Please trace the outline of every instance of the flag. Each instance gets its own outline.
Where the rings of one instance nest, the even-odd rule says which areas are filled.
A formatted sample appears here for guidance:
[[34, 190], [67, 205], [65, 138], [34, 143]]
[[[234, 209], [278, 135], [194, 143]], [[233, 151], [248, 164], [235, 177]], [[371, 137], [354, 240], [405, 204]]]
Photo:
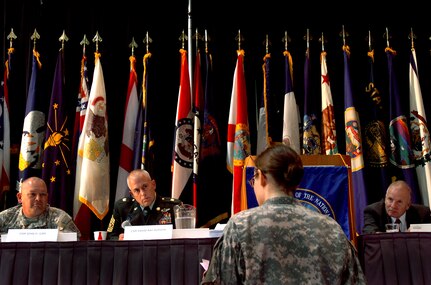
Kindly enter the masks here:
[[343, 47], [344, 61], [344, 97], [345, 119], [346, 147], [346, 155], [350, 155], [351, 159], [352, 179], [354, 202], [356, 231], [359, 235], [362, 231], [364, 220], [363, 212], [365, 207], [367, 206], [367, 200], [364, 173], [364, 165], [361, 130], [359, 116], [354, 105], [354, 101], [352, 91], [350, 73], [350, 50], [349, 46], [345, 45]]
[[212, 59], [211, 55], [207, 50], [206, 55], [206, 68], [205, 83], [204, 116], [202, 132], [200, 155], [201, 162], [206, 158], [220, 155], [221, 151], [221, 143], [219, 130], [217, 121], [213, 114], [213, 109], [212, 107], [214, 103], [212, 78]]
[[368, 53], [367, 52], [369, 69], [369, 79], [365, 87], [366, 103], [365, 105], [366, 111], [361, 113], [364, 122], [363, 137], [364, 161], [366, 165], [365, 171], [368, 183], [367, 192], [368, 203], [376, 202], [380, 200], [385, 196], [386, 190], [390, 183], [388, 168], [389, 159], [388, 150], [387, 117], [383, 96], [382, 96], [375, 80], [374, 71], [374, 50], [370, 49]]
[[[87, 67], [87, 59], [84, 53], [81, 60], [81, 66], [80, 73], [81, 77], [77, 101], [74, 125], [74, 131], [72, 145], [72, 150], [71, 161], [73, 169], [72, 173], [76, 176], [76, 166], [79, 138], [83, 129], [89, 96], [89, 83]], [[79, 189], [75, 189], [74, 194], [73, 217], [75, 222], [81, 233], [81, 240], [89, 240], [92, 238], [91, 227], [91, 209], [79, 201]]]
[[431, 195], [431, 153], [430, 146], [431, 148], [430, 136], [422, 96], [419, 80], [415, 48], [412, 47], [410, 57], [409, 73], [410, 99], [410, 110], [409, 119], [412, 142], [412, 147], [418, 182], [423, 204], [430, 205], [429, 203]]
[[150, 174], [153, 173], [154, 154], [152, 150], [154, 146], [155, 142], [151, 135], [151, 130], [148, 118], [147, 98], [148, 96], [148, 80], [149, 60], [151, 56], [151, 52], [147, 52], [144, 56], [143, 61], [143, 75], [142, 86], [138, 102], [139, 105], [135, 130], [134, 142], [133, 147], [134, 152], [133, 157], [133, 167], [136, 168], [146, 169]]
[[1, 168], [0, 175], [0, 201], [5, 192], [10, 190], [10, 130], [9, 107], [9, 103], [8, 82], [11, 63], [12, 59], [12, 56], [14, 49], [9, 47], [8, 52], [8, 59], [5, 63], [4, 77], [2, 82], [3, 86], [0, 86], [0, 153], [0, 164]]
[[304, 105], [303, 128], [303, 135], [302, 150], [302, 154], [307, 155], [312, 155], [321, 154], [320, 135], [316, 127], [316, 115], [311, 112], [310, 108], [311, 104], [309, 104], [311, 98], [309, 93], [310, 89], [309, 79], [310, 65], [310, 57], [309, 48], [307, 48], [305, 56], [304, 71]]
[[322, 144], [323, 142], [322, 154], [331, 155], [338, 153], [338, 149], [336, 133], [336, 129], [334, 108], [329, 78], [327, 69], [326, 56], [326, 52], [322, 50], [321, 55], [321, 75], [322, 79], [321, 83], [322, 105]]
[[100, 60], [100, 54], [95, 52], [95, 66], [86, 115], [78, 146], [76, 178], [75, 191], [79, 191], [79, 201], [88, 206], [95, 215], [101, 220], [108, 213], [109, 207], [110, 182], [108, 126], [106, 94], [102, 66]]
[[138, 110], [140, 106], [137, 90], [137, 74], [135, 69], [136, 59], [133, 55], [129, 57], [130, 63], [130, 69], [128, 87], [126, 99], [122, 140], [120, 151], [119, 164], [115, 200], [128, 196], [129, 190], [127, 184], [127, 175], [135, 168], [133, 164], [133, 158], [134, 150], [133, 150], [135, 139], [135, 132], [137, 120]]
[[244, 184], [245, 178], [243, 175], [244, 162], [247, 156], [250, 155], [250, 134], [248, 122], [247, 103], [247, 97], [244, 70], [244, 64], [243, 60], [244, 56], [244, 50], [237, 50], [237, 61], [234, 74], [228, 122], [227, 141], [227, 169], [233, 174], [232, 197], [232, 215], [247, 208], [246, 201], [247, 203], [246, 195], [242, 186]]
[[69, 212], [71, 211], [72, 192], [70, 186], [72, 173], [70, 167], [71, 153], [70, 155], [71, 147], [70, 133], [68, 127], [68, 118], [66, 111], [65, 101], [63, 97], [63, 93], [65, 81], [64, 68], [64, 50], [62, 47], [58, 54], [52, 89], [48, 114], [47, 127], [45, 133], [45, 142], [43, 146], [43, 152], [42, 177], [46, 183], [48, 190], [49, 204]]
[[34, 48], [33, 52], [32, 63], [32, 69], [29, 87], [28, 91], [23, 129], [21, 143], [19, 158], [19, 182], [16, 189], [19, 191], [20, 183], [27, 178], [33, 176], [41, 177], [42, 163], [42, 150], [46, 127], [46, 117], [42, 104], [44, 101], [43, 94], [40, 89], [40, 82], [39, 73], [41, 68], [40, 55]]
[[191, 97], [190, 82], [187, 59], [187, 51], [181, 48], [181, 68], [180, 83], [177, 107], [175, 126], [173, 159], [172, 163], [173, 167], [172, 197], [178, 199], [183, 191], [192, 173], [193, 161], [193, 155], [194, 151], [193, 146], [194, 139], [193, 138], [193, 117]]
[[200, 51], [201, 50], [197, 49], [196, 54], [194, 77], [193, 81], [194, 85], [193, 92], [194, 90], [194, 98], [193, 102], [194, 108], [194, 136], [193, 134], [194, 140], [193, 169], [193, 205], [197, 208], [198, 175], [200, 158], [200, 152], [202, 132], [201, 126], [202, 116], [203, 99], [203, 90], [201, 72], [201, 56]]
[[256, 153], [257, 155], [266, 149], [272, 143], [272, 139], [270, 136], [268, 128], [269, 128], [268, 115], [269, 108], [268, 108], [270, 89], [270, 62], [271, 56], [268, 52], [264, 57], [264, 64], [262, 65], [263, 73], [263, 93], [261, 98], [261, 102], [259, 108], [258, 131]]
[[411, 138], [407, 119], [403, 112], [401, 105], [397, 79], [396, 77], [394, 65], [394, 56], [396, 55], [396, 51], [388, 47], [385, 50], [387, 57], [389, 84], [389, 113], [390, 117], [389, 128], [389, 137], [391, 150], [390, 153], [389, 160], [392, 166], [391, 169], [392, 180], [404, 180], [408, 183], [412, 190], [412, 203], [420, 202], [420, 195], [417, 189], [417, 182], [414, 171], [414, 157], [411, 145]]
[[293, 89], [292, 76], [293, 70], [291, 53], [286, 50], [283, 53], [285, 60], [285, 95], [284, 100], [283, 123], [283, 132], [282, 139], [284, 144], [288, 145], [299, 154], [301, 153], [300, 150], [299, 125], [299, 118], [298, 107], [296, 103], [295, 95]]

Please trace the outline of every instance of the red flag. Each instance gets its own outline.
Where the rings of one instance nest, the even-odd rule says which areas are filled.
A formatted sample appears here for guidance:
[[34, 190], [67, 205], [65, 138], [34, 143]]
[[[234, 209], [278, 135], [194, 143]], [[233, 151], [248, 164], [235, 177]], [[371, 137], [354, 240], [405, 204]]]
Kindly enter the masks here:
[[14, 50], [13, 48], [8, 48], [8, 59], [5, 64], [5, 66], [3, 86], [0, 86], [0, 108], [1, 112], [0, 117], [0, 142], [3, 146], [0, 151], [0, 164], [1, 168], [0, 175], [0, 201], [3, 196], [3, 193], [10, 190], [10, 127], [9, 112], [8, 81], [12, 54]]
[[172, 165], [173, 166], [172, 197], [173, 197], [178, 199], [183, 191], [192, 172], [193, 160], [193, 127], [192, 123], [193, 117], [191, 99], [190, 80], [187, 59], [187, 51], [181, 48], [181, 68], [180, 83], [177, 107], [174, 141], [174, 149]]
[[244, 50], [239, 50], [237, 60], [234, 76], [229, 115], [227, 139], [227, 165], [228, 169], [233, 175], [232, 204], [232, 215], [242, 210], [247, 208], [247, 201], [245, 193], [242, 193], [243, 173], [244, 162], [247, 156], [250, 155], [250, 135], [248, 123], [247, 101], [243, 59], [244, 55]]
[[197, 208], [197, 189], [198, 181], [197, 183], [199, 166], [200, 154], [200, 148], [202, 132], [201, 127], [202, 118], [203, 96], [203, 90], [201, 74], [201, 56], [200, 51], [201, 50], [197, 49], [196, 55], [194, 77], [194, 139], [194, 144], [193, 167], [193, 205]]
[[127, 195], [129, 191], [127, 185], [127, 177], [134, 167], [133, 163], [134, 151], [135, 132], [138, 112], [140, 105], [137, 90], [137, 76], [135, 68], [136, 58], [132, 55], [130, 58], [130, 70], [128, 88], [125, 108], [124, 119], [123, 134], [121, 147], [119, 161], [119, 166], [117, 180], [117, 184], [115, 200], [121, 199]]
[[[86, 113], [89, 95], [89, 83], [87, 71], [87, 59], [84, 53], [81, 62], [81, 78], [76, 108], [74, 126], [74, 131], [72, 145], [72, 157], [71, 162], [74, 163], [73, 168], [73, 173], [76, 174], [76, 166], [79, 138], [82, 132]], [[81, 233], [81, 240], [89, 240], [92, 238], [91, 231], [91, 210], [84, 204], [79, 201], [79, 192], [75, 188], [73, 212], [74, 221]]]
[[321, 79], [322, 109], [322, 152], [328, 155], [337, 154], [338, 150], [336, 133], [335, 116], [333, 102], [330, 84], [327, 68], [326, 59], [326, 52], [322, 51], [321, 54]]

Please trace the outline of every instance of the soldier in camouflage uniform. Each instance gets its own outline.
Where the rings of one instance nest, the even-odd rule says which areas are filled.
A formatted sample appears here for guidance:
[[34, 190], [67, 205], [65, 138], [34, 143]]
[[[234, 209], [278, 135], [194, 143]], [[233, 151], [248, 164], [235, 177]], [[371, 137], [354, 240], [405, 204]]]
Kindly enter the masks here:
[[213, 253], [208, 270], [204, 274], [202, 284], [295, 284], [366, 284], [364, 275], [360, 266], [356, 250], [335, 220], [305, 207], [293, 198], [293, 192], [299, 184], [303, 176], [303, 167], [300, 156], [291, 148], [283, 144], [278, 144], [268, 148], [257, 157], [256, 161], [255, 176], [248, 182], [253, 186], [259, 206], [254, 208], [242, 211], [231, 217], [225, 227], [223, 234], [215, 244]]
[[124, 237], [124, 222], [131, 225], [147, 225], [170, 224], [175, 228], [175, 223], [173, 207], [176, 205], [181, 204], [180, 200], [172, 198], [162, 197], [156, 194], [156, 183], [147, 171], [140, 169], [136, 169], [131, 172], [127, 179], [127, 183], [131, 197], [127, 197], [117, 200], [115, 203], [112, 216], [107, 231], [107, 237], [111, 240], [122, 240]]
[[59, 229], [59, 231], [68, 232], [76, 232], [79, 240], [81, 235], [79, 230], [69, 215], [65, 211], [48, 205], [48, 196], [47, 187], [43, 179], [36, 177], [30, 177], [23, 181], [20, 190], [17, 194], [19, 204], [15, 206], [5, 210], [0, 213], [0, 230], [1, 234], [6, 234], [9, 229]]

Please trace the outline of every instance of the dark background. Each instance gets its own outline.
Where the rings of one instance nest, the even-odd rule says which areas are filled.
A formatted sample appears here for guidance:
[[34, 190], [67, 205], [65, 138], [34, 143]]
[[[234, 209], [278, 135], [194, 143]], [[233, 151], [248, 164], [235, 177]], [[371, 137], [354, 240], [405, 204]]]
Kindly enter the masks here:
[[[284, 90], [284, 44], [281, 39], [286, 31], [291, 40], [288, 47], [293, 59], [293, 77], [296, 99], [303, 116], [303, 69], [306, 44], [304, 40], [306, 29], [310, 29], [312, 40], [310, 44], [311, 56], [311, 96], [315, 99], [314, 110], [320, 110], [320, 70], [319, 59], [322, 46], [318, 39], [324, 32], [328, 69], [336, 115], [339, 151], [344, 154], [343, 43], [340, 34], [343, 25], [348, 34], [347, 43], [351, 49], [351, 70], [354, 101], [362, 117], [370, 110], [363, 93], [368, 78], [367, 52], [368, 48], [367, 34], [371, 32], [375, 54], [376, 81], [385, 101], [387, 94], [387, 65], [385, 52], [386, 41], [383, 35], [388, 27], [390, 38], [390, 46], [398, 52], [396, 69], [404, 108], [408, 108], [408, 63], [411, 44], [408, 38], [411, 27], [417, 37], [415, 42], [424, 104], [430, 117], [430, 82], [431, 66], [429, 30], [425, 16], [419, 14], [425, 9], [420, 6], [372, 6], [365, 2], [349, 2], [349, 7], [339, 4], [328, 5], [324, 3], [264, 1], [258, 4], [247, 1], [193, 1], [191, 8], [192, 30], [203, 34], [206, 29], [210, 38], [209, 49], [213, 56], [214, 82], [212, 105], [220, 129], [222, 154], [201, 167], [198, 209], [198, 225], [202, 225], [215, 216], [230, 211], [231, 195], [231, 177], [225, 165], [227, 123], [238, 42], [235, 38], [240, 30], [244, 40], [240, 45], [245, 51], [245, 73], [247, 86], [249, 121], [252, 143], [252, 153], [255, 154], [256, 136], [256, 104], [262, 93], [262, 66], [265, 49], [264, 41], [267, 34], [271, 43], [269, 50], [272, 56], [271, 93], [279, 97], [278, 116], [281, 121]], [[152, 39], [149, 49], [152, 54], [148, 98], [150, 122], [156, 144], [155, 153], [156, 163], [153, 175], [157, 182], [157, 192], [164, 196], [171, 196], [171, 156], [179, 82], [181, 42], [179, 38], [183, 30], [188, 33], [188, 1], [114, 1], [2, 0], [0, 44], [2, 48], [1, 60], [4, 64], [9, 44], [6, 38], [12, 27], [18, 38], [14, 41], [15, 59], [13, 74], [14, 93], [10, 94], [11, 142], [19, 150], [33, 44], [30, 38], [35, 28], [41, 37], [36, 46], [41, 56], [45, 94], [50, 97], [54, 69], [60, 44], [58, 39], [64, 31], [69, 38], [65, 50], [67, 95], [72, 117], [79, 87], [82, 48], [79, 44], [85, 34], [91, 43], [87, 48], [88, 65], [91, 82], [94, 63], [95, 44], [90, 41], [98, 31], [103, 40], [99, 45], [107, 95], [109, 123], [111, 178], [111, 206], [114, 201], [129, 70], [130, 43], [133, 36], [139, 47], [135, 50], [139, 83], [142, 79], [142, 59], [145, 52], [144, 38], [147, 32]], [[13, 184], [16, 179], [18, 154], [12, 154], [11, 177]], [[8, 207], [16, 203], [15, 192], [11, 190], [4, 205]], [[102, 223], [95, 226], [106, 228], [110, 212]], [[191, 202], [189, 194], [185, 193], [182, 201]], [[369, 188], [377, 187], [371, 181], [367, 181]]]

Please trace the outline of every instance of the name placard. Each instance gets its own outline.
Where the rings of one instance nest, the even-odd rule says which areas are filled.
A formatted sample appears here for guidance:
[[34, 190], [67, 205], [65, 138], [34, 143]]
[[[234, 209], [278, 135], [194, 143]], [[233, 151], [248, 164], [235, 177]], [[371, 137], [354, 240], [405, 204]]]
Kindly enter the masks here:
[[57, 241], [58, 237], [58, 229], [9, 229], [7, 235], [6, 242], [30, 242], [51, 241]]
[[171, 223], [166, 225], [153, 225], [131, 226], [125, 226], [124, 235], [124, 240], [143, 240], [170, 239], [172, 238], [173, 226]]

